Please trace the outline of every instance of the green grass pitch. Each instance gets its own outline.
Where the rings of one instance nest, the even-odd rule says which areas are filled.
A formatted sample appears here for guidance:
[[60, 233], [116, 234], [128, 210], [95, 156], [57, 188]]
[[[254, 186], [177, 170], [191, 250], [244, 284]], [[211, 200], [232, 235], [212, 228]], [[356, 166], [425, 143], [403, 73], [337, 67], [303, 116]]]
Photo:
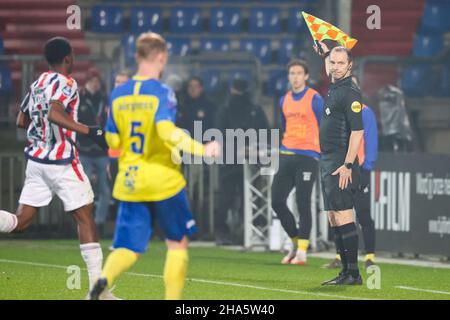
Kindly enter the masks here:
[[[220, 300], [224, 299], [241, 300], [266, 299], [270, 300], [305, 299], [450, 299], [450, 269], [443, 269], [386, 264], [379, 264], [381, 272], [381, 289], [370, 289], [365, 285], [358, 287], [321, 287], [319, 283], [334, 276], [337, 271], [319, 268], [328, 260], [317, 258], [309, 258], [307, 266], [284, 266], [279, 263], [282, 255], [278, 253], [244, 252], [212, 247], [190, 247], [190, 263], [183, 298], [190, 300], [205, 299]], [[47, 240], [43, 241], [17, 240], [0, 240], [0, 299], [84, 299], [87, 293], [87, 274], [79, 249], [78, 242], [73, 240]], [[125, 299], [164, 299], [164, 289], [162, 276], [165, 257], [165, 245], [161, 242], [151, 242], [149, 249], [132, 268], [118, 279], [114, 293], [119, 297]], [[73, 285], [73, 273], [68, 273], [67, 266], [74, 265], [81, 267], [81, 289], [67, 288], [67, 281]], [[110, 242], [106, 241], [102, 243], [105, 260]], [[363, 280], [371, 276], [363, 272]]]

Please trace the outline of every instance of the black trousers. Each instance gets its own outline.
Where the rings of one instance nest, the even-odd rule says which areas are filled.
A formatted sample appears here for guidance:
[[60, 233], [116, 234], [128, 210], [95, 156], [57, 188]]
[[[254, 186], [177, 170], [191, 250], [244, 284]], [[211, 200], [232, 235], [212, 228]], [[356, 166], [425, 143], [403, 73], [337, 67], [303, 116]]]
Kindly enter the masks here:
[[[312, 222], [311, 205], [311, 197], [312, 189], [318, 173], [318, 161], [312, 157], [301, 155], [288, 155], [280, 154], [279, 169], [274, 178], [272, 186], [272, 208], [278, 217], [285, 231], [291, 238], [298, 237], [301, 239], [309, 239], [310, 235]], [[299, 224], [297, 228], [294, 217], [287, 205], [287, 199], [294, 186], [296, 189], [296, 200], [299, 213]]]

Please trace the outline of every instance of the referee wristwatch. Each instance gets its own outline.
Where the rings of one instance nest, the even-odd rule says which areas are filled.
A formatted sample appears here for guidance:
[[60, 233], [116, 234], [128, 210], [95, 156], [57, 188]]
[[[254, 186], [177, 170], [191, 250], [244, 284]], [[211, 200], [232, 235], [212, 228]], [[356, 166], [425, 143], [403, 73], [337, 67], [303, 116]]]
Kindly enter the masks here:
[[353, 167], [353, 163], [349, 162], [345, 162], [344, 165], [347, 169], [352, 169]]

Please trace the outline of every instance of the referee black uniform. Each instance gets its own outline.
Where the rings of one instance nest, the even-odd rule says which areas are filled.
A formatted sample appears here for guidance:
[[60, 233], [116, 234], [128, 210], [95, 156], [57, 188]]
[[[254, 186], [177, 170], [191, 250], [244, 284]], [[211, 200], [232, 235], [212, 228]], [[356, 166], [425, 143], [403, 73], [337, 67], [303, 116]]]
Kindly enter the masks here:
[[[320, 173], [324, 204], [324, 210], [329, 211], [330, 223], [333, 219], [332, 227], [335, 237], [337, 251], [341, 257], [343, 269], [337, 277], [322, 284], [327, 285], [358, 285], [362, 284], [357, 263], [358, 247], [358, 234], [353, 218], [349, 220], [348, 216], [354, 207], [354, 200], [359, 187], [359, 170], [357, 158], [353, 163], [346, 163], [346, 158], [348, 154], [350, 145], [350, 137], [353, 131], [363, 131], [362, 110], [362, 101], [360, 89], [353, 83], [349, 71], [351, 67], [351, 54], [347, 50], [348, 62], [349, 66], [343, 77], [336, 80], [331, 84], [325, 100], [325, 106], [320, 128], [320, 147], [322, 153], [320, 163]], [[347, 170], [352, 169], [351, 173], [352, 177], [351, 182], [344, 188], [339, 184], [341, 171], [337, 174], [337, 169], [342, 170], [341, 166], [345, 166]], [[331, 68], [336, 68], [336, 61], [330, 58]], [[345, 51], [346, 49], [341, 47], [338, 51]]]

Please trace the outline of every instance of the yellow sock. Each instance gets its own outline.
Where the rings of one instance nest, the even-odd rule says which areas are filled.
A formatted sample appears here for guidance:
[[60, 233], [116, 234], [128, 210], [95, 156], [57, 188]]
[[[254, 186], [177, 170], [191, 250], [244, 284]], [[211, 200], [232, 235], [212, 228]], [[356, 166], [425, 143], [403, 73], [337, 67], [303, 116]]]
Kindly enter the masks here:
[[307, 251], [309, 244], [309, 240], [305, 239], [299, 239], [298, 242], [298, 248], [303, 251]]
[[335, 259], [340, 260], [341, 260], [341, 256], [338, 254], [337, 253]]
[[291, 240], [292, 242], [294, 247], [297, 247], [298, 245], [298, 237], [292, 237]]
[[188, 256], [187, 249], [178, 249], [174, 250], [168, 250], [165, 263], [164, 274], [165, 289], [166, 293], [165, 296], [166, 300], [177, 300], [181, 299], [182, 291], [183, 289], [187, 271], [188, 260]]
[[375, 254], [371, 253], [373, 254], [366, 254], [365, 259], [365, 261], [370, 260], [373, 262], [375, 261]]
[[101, 276], [107, 278], [108, 287], [111, 288], [113, 282], [119, 275], [127, 270], [137, 261], [137, 257], [136, 253], [128, 249], [122, 248], [118, 248], [111, 253], [108, 257], [102, 272]]

